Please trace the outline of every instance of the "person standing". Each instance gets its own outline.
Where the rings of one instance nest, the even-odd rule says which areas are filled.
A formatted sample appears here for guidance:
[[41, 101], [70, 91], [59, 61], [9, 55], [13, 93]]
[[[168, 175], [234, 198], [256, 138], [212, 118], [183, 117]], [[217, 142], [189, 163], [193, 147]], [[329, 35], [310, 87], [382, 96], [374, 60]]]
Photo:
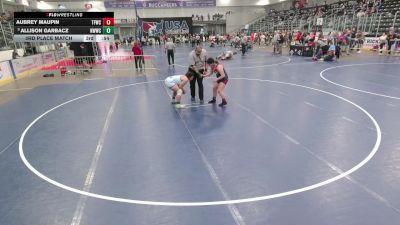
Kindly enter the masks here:
[[248, 42], [247, 38], [245, 34], [242, 34], [241, 42], [242, 56], [244, 56], [247, 49], [247, 42]]
[[201, 39], [200, 35], [198, 34], [197, 33], [195, 37], [197, 46], [200, 45]]
[[397, 36], [394, 30], [394, 27], [390, 27], [389, 32], [387, 36], [387, 52], [390, 56], [392, 48], [394, 48], [394, 50], [397, 48], [396, 43], [395, 45], [397, 38]]
[[169, 67], [171, 64], [171, 58], [172, 60], [172, 64], [174, 67], [174, 59], [175, 47], [176, 47], [174, 43], [171, 40], [171, 38], [168, 38], [168, 40], [166, 44], [165, 45], [165, 52], [167, 55]]
[[361, 49], [364, 43], [364, 35], [361, 30], [358, 30], [358, 32], [356, 34], [357, 50], [358, 50], [357, 53], [361, 53]]
[[213, 96], [212, 100], [207, 103], [211, 104], [215, 104], [216, 102], [216, 98], [217, 94], [221, 97], [222, 101], [219, 105], [221, 107], [227, 105], [227, 101], [226, 96], [224, 92], [225, 86], [227, 85], [228, 81], [228, 75], [225, 70], [224, 66], [217, 61], [212, 58], [207, 59], [207, 64], [209, 64], [211, 68], [209, 74], [203, 75], [203, 77], [205, 77], [209, 76], [213, 73], [215, 72], [216, 73], [216, 77], [213, 82]]
[[198, 74], [200, 74], [190, 81], [191, 99], [193, 101], [195, 101], [196, 91], [196, 82], [197, 80], [199, 90], [199, 94], [200, 104], [204, 103], [204, 99], [203, 77], [200, 75], [206, 74], [207, 70], [207, 55], [206, 50], [201, 47], [202, 46], [197, 46], [189, 55], [189, 70], [193, 70]]
[[141, 51], [140, 45], [138, 41], [134, 41], [132, 49], [133, 54], [134, 54], [135, 64], [136, 70], [138, 70], [138, 66], [142, 71], [143, 54], [142, 49]]
[[262, 33], [259, 39], [259, 45], [265, 45], [266, 43], [265, 38], [266, 40], [266, 35], [265, 37], [264, 33]]
[[387, 36], [385, 32], [382, 32], [384, 33], [380, 36], [379, 40], [380, 44], [379, 48], [380, 46], [379, 51], [379, 55], [382, 55], [383, 49], [383, 48], [387, 42]]
[[192, 47], [192, 49], [195, 45], [195, 41], [196, 42], [194, 33], [193, 36], [192, 34], [190, 39]]
[[281, 54], [280, 38], [281, 38], [279, 31], [275, 31], [275, 34], [272, 41], [274, 46], [273, 51], [274, 55], [276, 52], [277, 54]]

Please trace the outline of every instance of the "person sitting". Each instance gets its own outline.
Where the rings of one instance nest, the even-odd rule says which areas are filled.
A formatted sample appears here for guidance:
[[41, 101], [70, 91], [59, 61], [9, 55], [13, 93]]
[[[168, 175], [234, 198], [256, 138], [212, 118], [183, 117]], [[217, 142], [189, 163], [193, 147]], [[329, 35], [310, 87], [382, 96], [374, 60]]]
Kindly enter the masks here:
[[330, 45], [326, 56], [323, 59], [323, 61], [333, 61], [334, 59], [335, 54], [336, 50], [336, 46], [332, 44], [333, 45]]
[[322, 46], [318, 47], [318, 48], [314, 57], [313, 58], [314, 61], [320, 60], [323, 61], [334, 61], [335, 57], [337, 59], [339, 59], [340, 55], [340, 47], [336, 45], [331, 41], [329, 41], [328, 44], [323, 45], [321, 42], [320, 45]]
[[[321, 39], [317, 39], [319, 40], [316, 43], [316, 50], [312, 59], [316, 61], [317, 60], [321, 59], [321, 57], [327, 54], [329, 47], [329, 46], [326, 42]], [[330, 40], [329, 43], [332, 43]]]
[[15, 48], [12, 54], [12, 58], [15, 59], [19, 58], [20, 57], [16, 49]]
[[339, 59], [340, 53], [340, 47], [335, 45], [332, 42], [331, 45], [329, 47], [327, 54], [324, 58], [323, 61], [334, 61], [335, 57], [337, 59]]

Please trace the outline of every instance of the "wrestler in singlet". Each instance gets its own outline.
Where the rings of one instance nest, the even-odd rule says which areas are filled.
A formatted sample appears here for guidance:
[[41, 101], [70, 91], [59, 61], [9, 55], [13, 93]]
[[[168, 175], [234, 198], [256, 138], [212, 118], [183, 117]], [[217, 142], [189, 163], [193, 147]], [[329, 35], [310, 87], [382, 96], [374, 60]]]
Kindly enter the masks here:
[[[218, 81], [218, 83], [222, 82], [226, 85], [228, 82], [228, 75], [225, 69], [226, 68], [223, 68], [225, 75], [226, 76], [222, 79]], [[218, 72], [217, 68], [219, 64], [220, 66], [219, 62], [215, 68], [214, 67], [214, 72], [216, 72], [216, 77], [218, 78], [222, 75]]]

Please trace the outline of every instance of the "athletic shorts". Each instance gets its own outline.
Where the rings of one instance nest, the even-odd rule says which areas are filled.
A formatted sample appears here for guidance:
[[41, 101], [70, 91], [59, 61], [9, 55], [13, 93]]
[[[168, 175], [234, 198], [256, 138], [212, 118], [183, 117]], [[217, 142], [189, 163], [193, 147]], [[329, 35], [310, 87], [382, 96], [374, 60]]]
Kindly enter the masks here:
[[165, 83], [166, 87], [170, 89], [174, 86], [178, 84], [174, 83], [172, 79], [167, 78], [165, 81]]

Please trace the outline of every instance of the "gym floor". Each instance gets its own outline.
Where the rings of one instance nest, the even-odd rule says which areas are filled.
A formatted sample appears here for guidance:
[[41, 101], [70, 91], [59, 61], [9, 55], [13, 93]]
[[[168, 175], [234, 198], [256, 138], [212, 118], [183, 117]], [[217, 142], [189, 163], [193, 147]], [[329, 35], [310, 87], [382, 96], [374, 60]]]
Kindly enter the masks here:
[[[188, 93], [183, 98], [187, 108], [175, 109], [170, 103], [170, 91], [165, 88], [163, 80], [169, 75], [184, 74], [187, 68], [187, 57], [192, 48], [180, 45], [177, 49], [175, 67], [168, 67], [163, 49], [158, 47], [145, 48], [145, 54], [152, 56], [154, 67], [137, 75], [123, 76], [104, 76], [97, 79], [80, 79], [75, 82], [48, 83], [30, 88], [19, 87], [0, 91], [0, 130], [0, 225], [153, 225], [158, 224], [179, 225], [264, 225], [268, 224], [347, 225], [397, 225], [400, 218], [400, 120], [396, 119], [400, 112], [400, 61], [398, 57], [374, 56], [369, 54], [344, 57], [338, 62], [313, 62], [308, 58], [271, 55], [266, 49], [257, 49], [242, 56], [238, 53], [232, 60], [222, 61], [229, 76], [227, 88], [228, 105], [222, 108], [215, 105], [191, 103]], [[211, 80], [205, 79], [205, 101], [212, 98]], [[209, 56], [215, 57], [222, 52], [222, 48], [206, 48]], [[189, 92], [189, 84], [184, 88]], [[118, 70], [123, 75], [126, 71]]]

